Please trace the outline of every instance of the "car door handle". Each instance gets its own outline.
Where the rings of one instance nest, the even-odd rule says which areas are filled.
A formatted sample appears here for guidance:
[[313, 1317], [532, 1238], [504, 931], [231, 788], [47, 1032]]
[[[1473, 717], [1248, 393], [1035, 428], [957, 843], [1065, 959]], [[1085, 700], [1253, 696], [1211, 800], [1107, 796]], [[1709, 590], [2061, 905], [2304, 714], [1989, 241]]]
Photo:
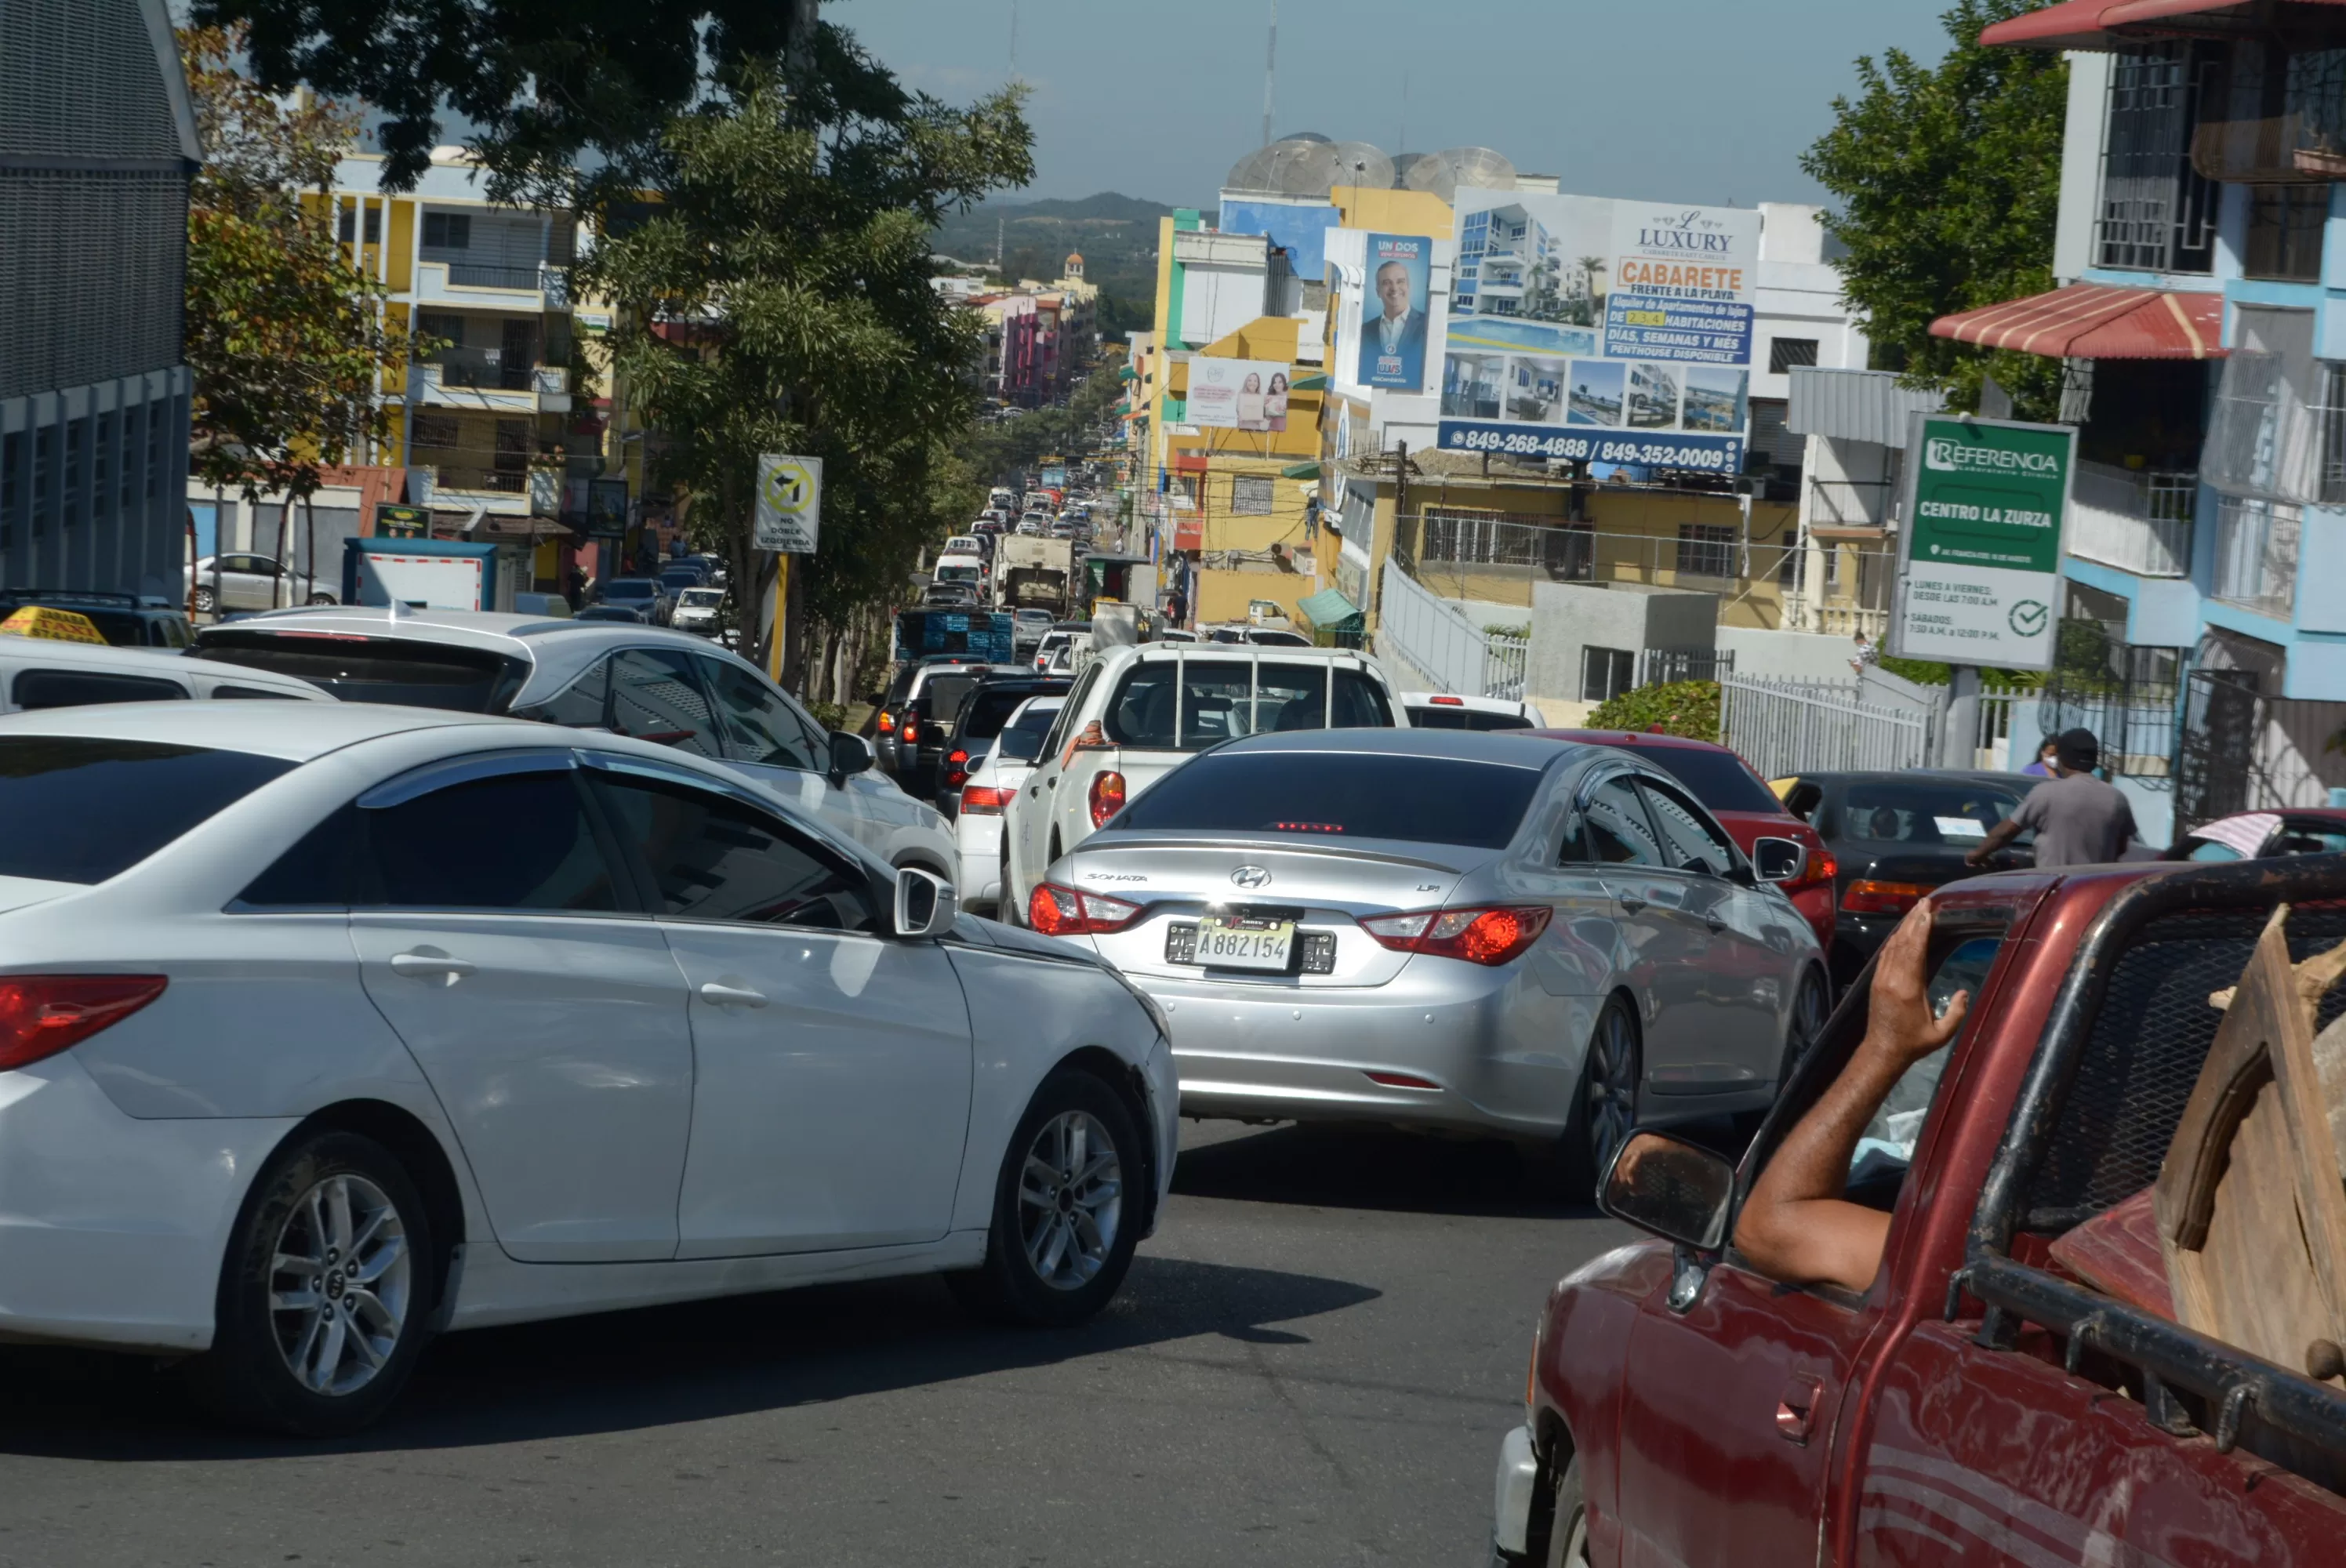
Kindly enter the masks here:
[[1821, 1394], [1821, 1379], [1800, 1373], [1790, 1380], [1780, 1400], [1775, 1418], [1780, 1435], [1797, 1445], [1805, 1446], [1810, 1435], [1814, 1413]]
[[699, 994], [704, 1001], [719, 1006], [743, 1006], [752, 1008], [762, 1008], [768, 1004], [768, 997], [756, 991], [709, 981], [699, 987]]
[[1648, 905], [1649, 901], [1634, 895], [1617, 895], [1617, 901], [1624, 911], [1633, 915], [1643, 911]]
[[445, 983], [453, 984], [457, 979], [475, 972], [476, 966], [472, 962], [437, 952], [410, 952], [393, 955], [388, 963], [395, 975], [413, 978], [443, 978]]

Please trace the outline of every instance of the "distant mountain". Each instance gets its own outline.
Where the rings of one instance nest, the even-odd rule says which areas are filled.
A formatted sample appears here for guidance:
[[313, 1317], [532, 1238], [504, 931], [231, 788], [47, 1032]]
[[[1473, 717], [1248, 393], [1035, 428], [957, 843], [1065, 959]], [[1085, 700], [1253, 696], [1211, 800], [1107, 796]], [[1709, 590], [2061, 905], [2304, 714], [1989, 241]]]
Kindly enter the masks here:
[[952, 215], [935, 230], [934, 249], [965, 263], [994, 270], [1000, 243], [999, 272], [1009, 281], [1026, 277], [1047, 282], [1061, 277], [1066, 254], [1077, 250], [1085, 256], [1086, 279], [1103, 290], [1106, 323], [1112, 331], [1147, 324], [1153, 311], [1158, 219], [1174, 210], [1166, 205], [1108, 191], [1076, 199], [996, 198], [965, 214]]

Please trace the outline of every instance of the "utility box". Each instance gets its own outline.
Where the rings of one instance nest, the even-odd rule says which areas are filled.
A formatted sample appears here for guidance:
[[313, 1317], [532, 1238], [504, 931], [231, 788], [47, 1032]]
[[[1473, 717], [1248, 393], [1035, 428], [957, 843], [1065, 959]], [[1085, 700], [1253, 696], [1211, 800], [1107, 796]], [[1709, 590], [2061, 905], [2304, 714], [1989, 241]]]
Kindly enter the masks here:
[[495, 543], [449, 540], [394, 539], [371, 535], [346, 541], [342, 597], [346, 604], [384, 606], [396, 603], [409, 607], [513, 611], [517, 576]]

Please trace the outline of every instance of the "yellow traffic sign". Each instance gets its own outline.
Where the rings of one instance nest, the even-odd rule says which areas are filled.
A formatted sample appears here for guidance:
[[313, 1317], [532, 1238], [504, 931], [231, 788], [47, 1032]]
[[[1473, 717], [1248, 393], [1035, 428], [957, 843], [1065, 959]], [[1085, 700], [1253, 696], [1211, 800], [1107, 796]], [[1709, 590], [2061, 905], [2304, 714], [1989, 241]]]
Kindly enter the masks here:
[[790, 554], [814, 553], [819, 538], [822, 467], [821, 458], [764, 453], [759, 460], [757, 501], [753, 520], [754, 543], [758, 548]]

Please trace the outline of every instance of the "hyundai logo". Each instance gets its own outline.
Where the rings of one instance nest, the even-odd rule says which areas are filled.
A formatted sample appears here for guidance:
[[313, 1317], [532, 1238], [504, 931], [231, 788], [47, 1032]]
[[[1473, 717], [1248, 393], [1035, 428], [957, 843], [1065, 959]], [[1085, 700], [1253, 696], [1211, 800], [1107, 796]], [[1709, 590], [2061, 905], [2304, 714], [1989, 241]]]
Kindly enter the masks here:
[[1239, 867], [1231, 872], [1230, 879], [1233, 884], [1242, 889], [1254, 890], [1267, 886], [1271, 881], [1270, 873], [1263, 867], [1250, 864]]

